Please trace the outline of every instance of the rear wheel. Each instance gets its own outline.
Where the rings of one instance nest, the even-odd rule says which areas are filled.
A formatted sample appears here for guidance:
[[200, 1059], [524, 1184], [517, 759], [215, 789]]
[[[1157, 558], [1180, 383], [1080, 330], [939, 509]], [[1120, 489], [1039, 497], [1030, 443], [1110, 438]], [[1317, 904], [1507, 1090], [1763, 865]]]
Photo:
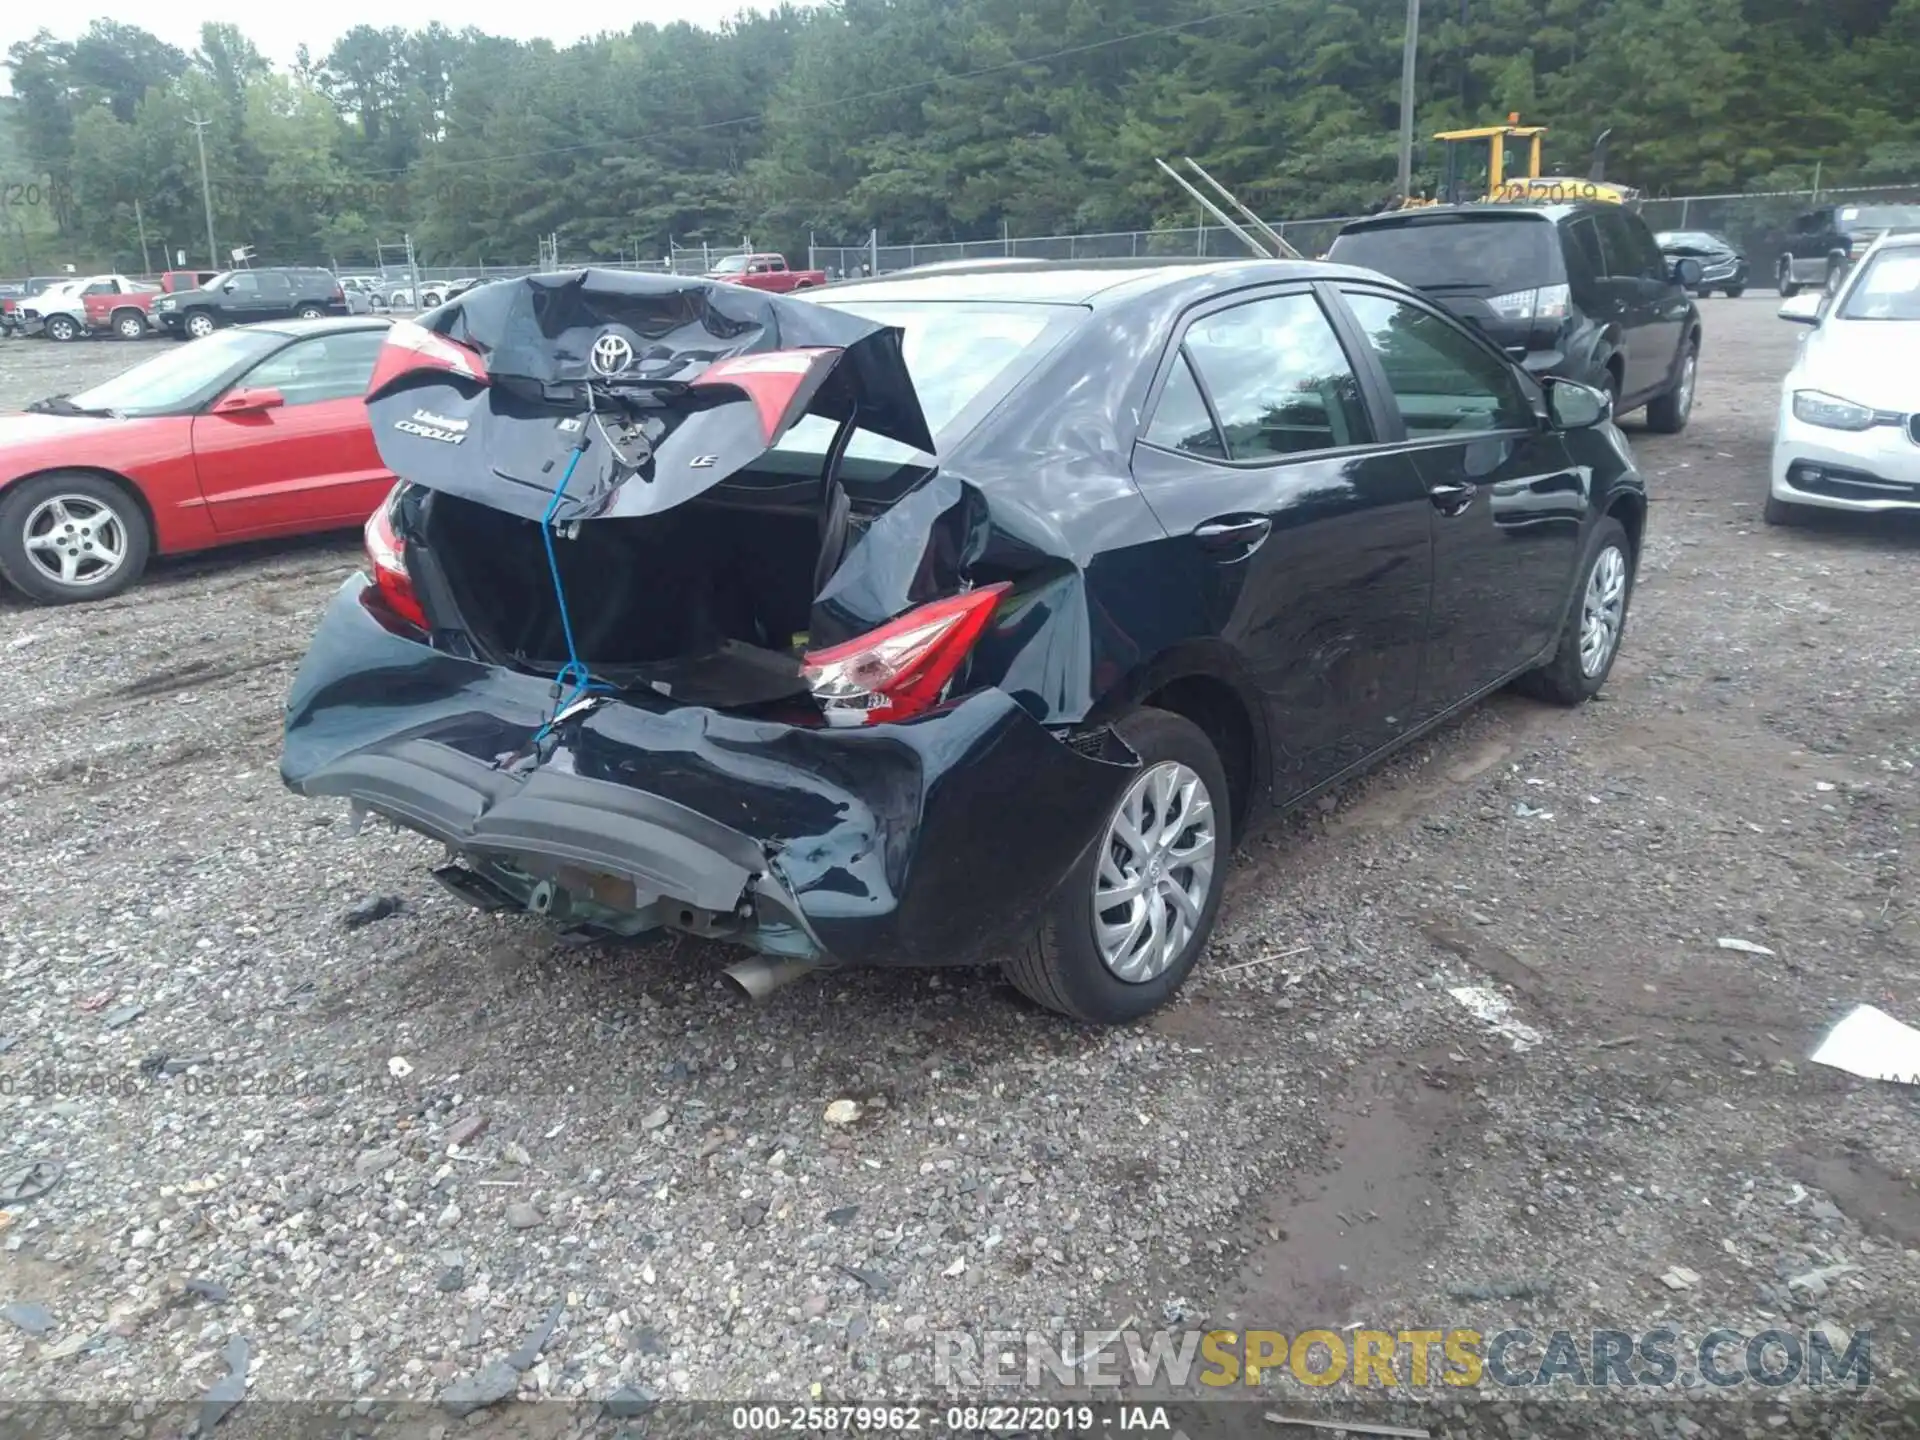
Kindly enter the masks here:
[[1745, 289], [1745, 285], [1735, 285], [1727, 288], [1724, 293], [1729, 299], [1736, 299], [1741, 297], [1744, 293]]
[[1679, 372], [1672, 387], [1649, 403], [1646, 414], [1649, 429], [1657, 433], [1676, 434], [1684, 430], [1689, 418], [1696, 386], [1698, 357], [1698, 341], [1689, 340], [1680, 360]]
[[104, 598], [121, 592], [139, 576], [147, 560], [152, 542], [144, 513], [126, 489], [102, 476], [80, 472], [54, 472], [17, 483], [0, 495], [0, 574], [26, 595], [46, 603], [67, 603]]
[[1141, 769], [1108, 815], [1098, 841], [1067, 876], [1033, 938], [1005, 966], [1010, 979], [1025, 995], [1049, 1009], [1090, 1023], [1117, 1024], [1139, 1019], [1167, 1002], [1185, 982], [1209, 939], [1216, 919], [1232, 841], [1228, 783], [1218, 754], [1202, 729], [1180, 715], [1145, 707], [1120, 721], [1114, 729], [1141, 758]]
[[1546, 664], [1520, 678], [1514, 687], [1533, 697], [1568, 706], [1584, 703], [1602, 688], [1610, 672], [1623, 635], [1632, 588], [1634, 560], [1626, 530], [1617, 518], [1607, 517], [1598, 524], [1587, 551], [1578, 590], [1563, 622], [1554, 655]]
[[145, 318], [140, 312], [133, 310], [124, 310], [114, 315], [113, 324], [115, 335], [124, 340], [136, 340], [144, 337], [147, 329]]
[[203, 310], [194, 310], [185, 317], [184, 326], [186, 334], [192, 338], [202, 338], [212, 333], [217, 327], [217, 322], [210, 312]]
[[312, 304], [306, 304], [299, 307], [296, 312], [297, 319], [309, 320], [323, 318], [326, 313], [324, 307]]
[[79, 325], [69, 317], [64, 315], [55, 315], [48, 318], [45, 328], [47, 336], [51, 339], [60, 342], [73, 341], [79, 335]]
[[1806, 518], [1806, 507], [1781, 500], [1769, 493], [1764, 505], [1763, 518], [1767, 524], [1778, 527], [1790, 527], [1803, 523]]
[[1800, 287], [1793, 278], [1790, 257], [1782, 256], [1778, 262], [1776, 284], [1778, 294], [1783, 298], [1790, 298], [1799, 292]]

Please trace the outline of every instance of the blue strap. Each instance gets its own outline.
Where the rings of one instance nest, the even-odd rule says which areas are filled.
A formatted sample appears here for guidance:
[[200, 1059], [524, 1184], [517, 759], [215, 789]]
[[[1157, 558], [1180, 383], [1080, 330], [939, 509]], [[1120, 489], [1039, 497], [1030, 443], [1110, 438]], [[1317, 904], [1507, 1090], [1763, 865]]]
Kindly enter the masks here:
[[613, 687], [594, 681], [588, 668], [578, 655], [555, 547], [553, 522], [575, 468], [585, 448], [584, 443], [575, 447], [563, 474], [555, 488], [542, 519], [542, 537], [558, 608], [568, 660], [553, 678], [556, 691], [569, 684], [574, 688], [556, 706], [554, 713], [533, 736], [536, 746], [549, 735], [561, 716], [576, 702], [589, 693], [610, 692]]

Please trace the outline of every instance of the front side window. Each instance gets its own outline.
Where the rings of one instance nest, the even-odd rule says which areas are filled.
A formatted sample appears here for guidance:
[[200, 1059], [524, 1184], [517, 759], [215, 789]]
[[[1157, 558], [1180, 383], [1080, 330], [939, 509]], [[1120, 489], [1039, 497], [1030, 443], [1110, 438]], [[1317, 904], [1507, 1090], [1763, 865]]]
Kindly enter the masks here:
[[250, 296], [258, 293], [258, 283], [256, 277], [247, 273], [237, 273], [229, 276], [222, 288], [237, 297]]
[[1346, 298], [1382, 368], [1410, 438], [1424, 438], [1532, 428], [1537, 423], [1533, 405], [1511, 366], [1448, 322], [1426, 311], [1377, 294], [1347, 291]]
[[193, 407], [221, 387], [222, 378], [279, 344], [279, 337], [245, 329], [222, 330], [188, 345], [169, 348], [100, 385], [70, 397], [75, 406], [134, 417], [174, 414]]
[[386, 334], [379, 330], [342, 332], [302, 341], [283, 349], [252, 369], [241, 382], [250, 389], [278, 389], [288, 407], [364, 395]]
[[1311, 294], [1294, 294], [1253, 301], [1203, 317], [1189, 326], [1183, 346], [1212, 402], [1229, 457], [1235, 461], [1261, 461], [1367, 443], [1372, 437], [1354, 370], [1326, 316]]
[[1920, 321], [1920, 247], [1906, 246], [1883, 250], [1870, 261], [1849, 288], [1838, 313], [1841, 320], [1871, 320]]

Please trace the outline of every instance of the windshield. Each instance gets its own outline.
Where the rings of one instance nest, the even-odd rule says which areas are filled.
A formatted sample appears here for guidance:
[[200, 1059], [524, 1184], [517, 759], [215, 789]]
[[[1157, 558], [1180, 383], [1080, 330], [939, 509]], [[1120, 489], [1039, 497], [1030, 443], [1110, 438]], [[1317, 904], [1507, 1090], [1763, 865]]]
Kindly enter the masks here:
[[174, 413], [204, 399], [240, 366], [269, 354], [285, 342], [285, 335], [237, 329], [218, 332], [160, 354], [101, 384], [69, 398], [73, 407], [136, 417]]
[[1865, 206], [1844, 208], [1841, 213], [1843, 223], [1869, 228], [1893, 228], [1920, 227], [1920, 206]]
[[1718, 249], [1726, 247], [1726, 242], [1718, 237], [1706, 232], [1661, 232], [1656, 238], [1658, 243], [1663, 249], [1678, 248]]
[[1551, 226], [1543, 220], [1477, 219], [1376, 226], [1337, 236], [1327, 258], [1331, 262], [1373, 269], [1417, 287], [1436, 289], [1480, 289], [1492, 293], [1516, 291], [1556, 280], [1551, 253]]
[[716, 274], [735, 274], [746, 273], [749, 262], [749, 257], [744, 255], [735, 255], [722, 258], [714, 267], [711, 273]]
[[1875, 320], [1920, 321], [1920, 247], [1904, 246], [1881, 251], [1866, 264], [1850, 286], [1838, 314], [1842, 320]]
[[[1064, 314], [1082, 313], [1048, 305], [902, 301], [859, 303], [835, 301], [833, 307], [878, 323], [899, 328], [904, 332], [904, 358], [931, 433], [936, 437], [970, 404], [1013, 367]], [[781, 440], [778, 451], [818, 455], [826, 452], [837, 426], [822, 416], [806, 416]], [[917, 454], [910, 447], [858, 430], [849, 445], [848, 456], [904, 464]]]

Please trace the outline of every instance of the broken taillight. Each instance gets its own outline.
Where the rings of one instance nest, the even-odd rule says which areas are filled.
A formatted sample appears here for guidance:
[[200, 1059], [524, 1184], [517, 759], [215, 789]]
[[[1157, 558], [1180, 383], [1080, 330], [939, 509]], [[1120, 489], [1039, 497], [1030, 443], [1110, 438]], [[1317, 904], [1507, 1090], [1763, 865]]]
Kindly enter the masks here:
[[393, 513], [401, 488], [397, 486], [369, 517], [364, 529], [365, 546], [378, 599], [398, 618], [424, 631], [429, 628], [423, 608], [414, 589], [405, 561], [405, 545], [393, 522]]
[[939, 702], [953, 676], [992, 617], [999, 600], [1011, 587], [1004, 581], [924, 605], [856, 639], [804, 656], [802, 674], [830, 726], [849, 727], [901, 720], [925, 712]]
[[391, 324], [384, 344], [378, 354], [366, 394], [369, 399], [376, 397], [397, 381], [409, 375], [424, 371], [457, 375], [484, 385], [489, 381], [483, 357], [471, 347], [429, 330], [413, 322], [402, 320]]

